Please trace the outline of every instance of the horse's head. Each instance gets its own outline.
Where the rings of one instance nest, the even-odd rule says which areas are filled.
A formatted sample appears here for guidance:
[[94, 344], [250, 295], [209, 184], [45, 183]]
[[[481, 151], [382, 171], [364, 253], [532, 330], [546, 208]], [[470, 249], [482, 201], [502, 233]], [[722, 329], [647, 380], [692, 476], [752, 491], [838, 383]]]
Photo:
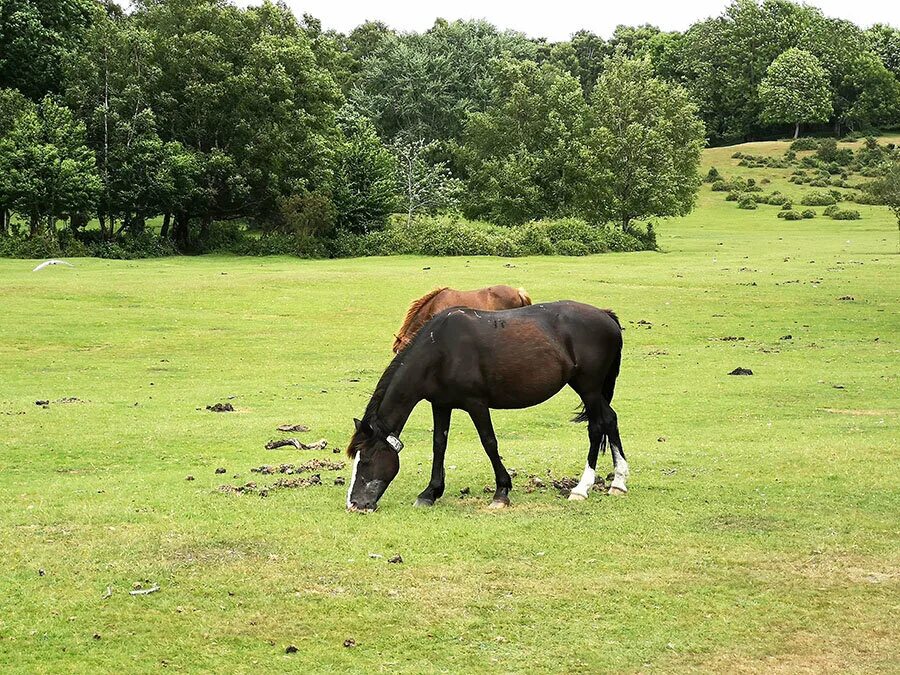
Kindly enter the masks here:
[[369, 512], [376, 510], [378, 501], [399, 471], [399, 453], [404, 444], [391, 432], [384, 432], [370, 422], [353, 419], [356, 426], [355, 432], [348, 445], [347, 454], [353, 459], [352, 472], [347, 494], [347, 508], [352, 511]]

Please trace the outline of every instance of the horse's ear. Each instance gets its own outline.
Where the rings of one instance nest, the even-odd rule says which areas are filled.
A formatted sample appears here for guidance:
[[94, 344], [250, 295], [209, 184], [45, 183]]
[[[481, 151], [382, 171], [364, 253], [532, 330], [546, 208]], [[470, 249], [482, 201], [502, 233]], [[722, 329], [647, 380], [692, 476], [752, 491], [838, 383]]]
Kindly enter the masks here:
[[360, 430], [362, 423], [359, 419], [354, 418], [353, 421], [355, 426], [355, 430], [358, 432]]

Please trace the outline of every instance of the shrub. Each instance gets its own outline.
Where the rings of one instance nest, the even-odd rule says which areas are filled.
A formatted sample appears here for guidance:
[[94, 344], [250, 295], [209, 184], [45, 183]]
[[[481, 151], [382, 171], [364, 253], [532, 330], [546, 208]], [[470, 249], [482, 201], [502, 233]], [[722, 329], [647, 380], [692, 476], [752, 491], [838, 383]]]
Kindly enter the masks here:
[[816, 212], [814, 210], [810, 209], [804, 209], [801, 214], [803, 219], [810, 219], [815, 217], [816, 216]]
[[725, 192], [729, 190], [729, 184], [722, 180], [717, 180], [711, 185], [711, 190], [717, 192]]
[[757, 204], [755, 199], [750, 195], [746, 195], [741, 198], [738, 204], [738, 209], [752, 210], [757, 209]]
[[790, 201], [786, 201], [782, 206], [782, 211], [787, 211], [792, 209], [793, 207], [792, 203]]
[[743, 155], [740, 151], [733, 153], [731, 156], [732, 159], [740, 159], [744, 156]]
[[763, 178], [760, 182], [760, 184], [764, 185], [768, 185], [771, 182], [769, 178]]
[[791, 144], [789, 149], [796, 151], [803, 151], [816, 150], [819, 146], [817, 139], [806, 137], [795, 139]]
[[861, 218], [859, 211], [851, 209], [838, 209], [831, 214], [831, 218], [835, 220], [857, 220]]
[[789, 202], [789, 198], [777, 191], [772, 193], [765, 198], [765, 203], [772, 205], [783, 205]]
[[791, 162], [795, 160], [796, 158], [796, 151], [792, 149], [790, 149], [784, 153], [784, 158], [787, 162]]
[[739, 200], [741, 196], [741, 193], [734, 191], [727, 193], [725, 200], [726, 201], [730, 202]]
[[581, 242], [567, 239], [561, 241], [556, 244], [555, 248], [558, 255], [569, 256], [581, 256], [588, 255], [590, 252], [587, 246]]
[[791, 210], [783, 212], [783, 217], [781, 213], [778, 214], [786, 220], [791, 221], [802, 220], [802, 215], [798, 212], [794, 210]]
[[704, 177], [704, 182], [711, 183], [718, 181], [721, 177], [718, 171], [715, 167], [711, 167], [708, 172], [705, 178]]
[[830, 217], [840, 209], [837, 205], [831, 205], [824, 209], [823, 214], [824, 215]]
[[801, 200], [801, 204], [809, 206], [827, 206], [835, 204], [837, 201], [832, 194], [825, 192], [817, 192], [813, 191], [805, 194]]

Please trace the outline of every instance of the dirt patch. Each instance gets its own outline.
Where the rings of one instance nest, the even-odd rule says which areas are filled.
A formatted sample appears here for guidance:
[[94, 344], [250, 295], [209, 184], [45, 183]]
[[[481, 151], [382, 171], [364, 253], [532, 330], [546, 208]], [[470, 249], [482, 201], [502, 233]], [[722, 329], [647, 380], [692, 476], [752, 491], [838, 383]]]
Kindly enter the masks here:
[[308, 432], [311, 429], [307, 426], [302, 424], [285, 424], [277, 427], [277, 431], [292, 433]]
[[286, 438], [288, 439], [272, 440], [266, 443], [265, 448], [270, 450], [286, 446], [291, 446], [299, 450], [318, 450], [325, 449], [329, 442], [323, 438], [313, 443], [309, 444], [304, 443], [294, 438]]
[[711, 341], [720, 341], [724, 342], [741, 341], [745, 340], [745, 336], [726, 336], [718, 338], [710, 338]]
[[257, 482], [251, 481], [239, 486], [225, 484], [218, 487], [219, 491], [229, 494], [257, 494], [262, 497], [268, 496], [272, 491], [286, 489], [303, 488], [322, 484], [321, 478], [319, 474], [313, 474], [307, 478], [293, 477], [280, 478], [269, 486], [258, 486]]
[[230, 403], [217, 403], [215, 404], [206, 406], [206, 410], [217, 413], [234, 412], [234, 406]]
[[333, 462], [329, 460], [313, 459], [302, 464], [297, 465], [293, 464], [282, 464], [277, 466], [263, 465], [249, 469], [252, 472], [267, 475], [272, 475], [277, 473], [284, 474], [296, 474], [314, 471], [337, 471], [345, 469], [345, 462]]
[[728, 373], [729, 375], [742, 376], [752, 376], [753, 374], [752, 370], [743, 367], [739, 367]]

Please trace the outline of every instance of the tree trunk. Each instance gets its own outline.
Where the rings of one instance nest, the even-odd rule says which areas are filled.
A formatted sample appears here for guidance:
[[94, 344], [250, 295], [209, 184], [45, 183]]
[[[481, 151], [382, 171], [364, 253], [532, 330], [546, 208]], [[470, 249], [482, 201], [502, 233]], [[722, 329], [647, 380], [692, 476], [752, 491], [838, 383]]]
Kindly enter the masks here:
[[206, 242], [209, 234], [209, 230], [211, 223], [211, 218], [209, 215], [205, 215], [201, 220], [201, 224], [200, 228], [199, 239], [201, 245]]
[[800, 126], [800, 122], [796, 122], [795, 126], [795, 130], [793, 138], [796, 140], [798, 138], [799, 134]]
[[40, 234], [42, 230], [42, 221], [39, 213], [35, 210], [30, 213], [30, 236], [34, 237]]
[[160, 232], [160, 238], [164, 239], [169, 236], [169, 232], [171, 217], [171, 213], [167, 212], [163, 216], [163, 221]]
[[8, 210], [4, 207], [0, 207], [0, 236], [6, 236], [9, 232], [7, 223], [9, 219]]
[[174, 237], [177, 248], [182, 252], [186, 251], [189, 245], [189, 218], [187, 213], [183, 212], [179, 212], [175, 214], [174, 225]]

